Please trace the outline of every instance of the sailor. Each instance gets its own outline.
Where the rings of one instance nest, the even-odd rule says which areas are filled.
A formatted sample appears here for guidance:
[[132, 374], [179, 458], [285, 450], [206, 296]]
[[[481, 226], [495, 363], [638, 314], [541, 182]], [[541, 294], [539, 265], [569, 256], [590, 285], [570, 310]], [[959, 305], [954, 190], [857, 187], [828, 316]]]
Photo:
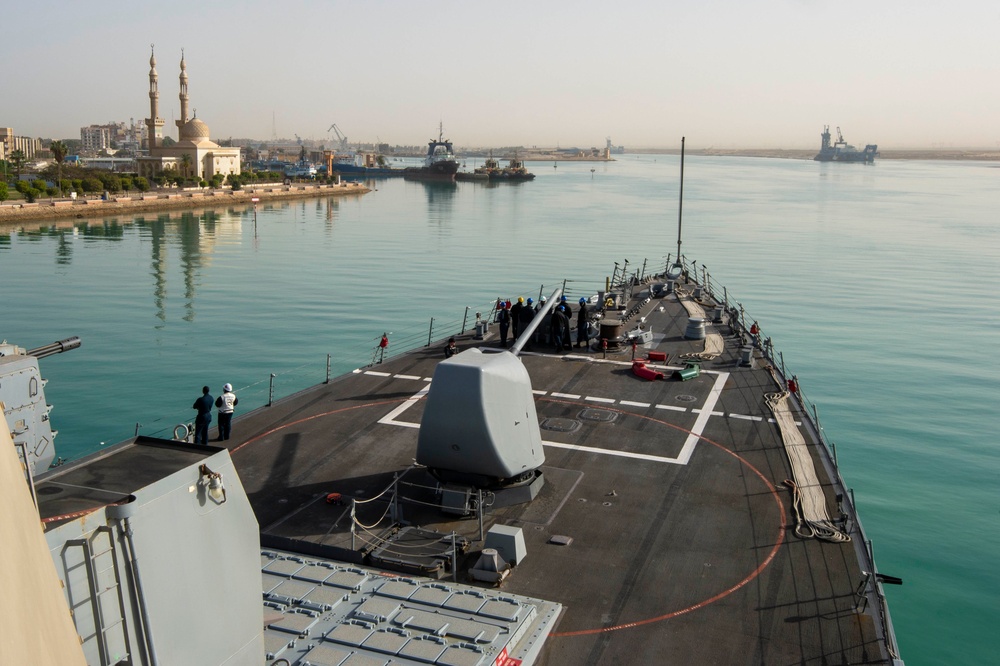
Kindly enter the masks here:
[[450, 337], [448, 341], [447, 345], [444, 350], [445, 357], [450, 358], [458, 352], [456, 344], [456, 341], [454, 337]]
[[212, 406], [215, 399], [210, 395], [208, 386], [204, 386], [202, 390], [203, 394], [194, 402], [193, 407], [198, 412], [196, 417], [195, 424], [194, 441], [198, 444], [207, 445], [209, 428], [212, 418]]
[[[546, 313], [543, 319], [536, 328], [536, 341], [540, 344], [547, 344], [549, 339], [551, 320], [551, 313]], [[535, 316], [546, 308], [546, 297], [542, 296], [534, 310]]]
[[223, 387], [223, 394], [216, 399], [215, 404], [218, 409], [219, 425], [218, 441], [230, 440], [231, 431], [231, 425], [234, 409], [238, 402], [237, 398], [230, 383], [226, 383]]
[[565, 348], [570, 349], [568, 334], [569, 334], [569, 321], [562, 309], [557, 306], [554, 312], [552, 313], [550, 329], [554, 346], [557, 353], [561, 351]]
[[516, 340], [519, 334], [521, 319], [521, 313], [524, 308], [524, 298], [520, 295], [510, 309], [510, 316], [514, 339]]
[[587, 299], [582, 297], [579, 300], [579, 309], [577, 319], [577, 338], [576, 347], [588, 348], [588, 340], [589, 312], [587, 306]]
[[505, 302], [501, 302], [496, 317], [499, 327], [501, 348], [507, 349], [507, 337], [511, 318], [507, 303]]
[[533, 299], [528, 298], [520, 311], [519, 318], [519, 331], [525, 331], [528, 327], [533, 318], [535, 313], [533, 307]]

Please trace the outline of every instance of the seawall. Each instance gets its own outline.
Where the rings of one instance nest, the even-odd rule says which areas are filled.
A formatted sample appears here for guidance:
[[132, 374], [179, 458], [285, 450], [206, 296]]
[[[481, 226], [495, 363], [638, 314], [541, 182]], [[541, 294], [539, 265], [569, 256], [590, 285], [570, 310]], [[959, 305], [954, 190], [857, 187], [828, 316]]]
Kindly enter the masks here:
[[129, 196], [114, 196], [107, 199], [63, 199], [47, 200], [34, 203], [5, 203], [0, 206], [0, 227], [16, 225], [23, 222], [38, 220], [118, 216], [141, 212], [231, 205], [235, 203], [250, 204], [253, 198], [258, 198], [261, 202], [288, 199], [333, 196], [363, 195], [371, 190], [359, 183], [345, 182], [337, 184], [293, 184], [289, 185], [275, 184], [258, 185], [235, 191], [228, 189], [202, 190], [164, 190]]

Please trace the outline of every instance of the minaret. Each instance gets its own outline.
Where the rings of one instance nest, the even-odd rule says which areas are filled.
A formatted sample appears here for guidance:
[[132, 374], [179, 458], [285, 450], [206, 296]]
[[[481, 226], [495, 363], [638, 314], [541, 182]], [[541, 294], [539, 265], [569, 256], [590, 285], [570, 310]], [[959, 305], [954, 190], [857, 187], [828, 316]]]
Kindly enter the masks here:
[[149, 80], [150, 84], [149, 92], [150, 104], [150, 117], [146, 119], [146, 123], [148, 131], [148, 147], [150, 151], [160, 146], [162, 139], [162, 128], [164, 124], [164, 120], [158, 117], [158, 76], [155, 67], [156, 63], [153, 51], [153, 45], [151, 45], [151, 50]]
[[174, 121], [179, 128], [188, 122], [188, 103], [189, 99], [188, 94], [188, 78], [186, 72], [186, 65], [182, 48], [182, 57], [180, 63], [180, 73], [179, 77], [180, 89], [179, 97], [180, 101], [180, 119]]

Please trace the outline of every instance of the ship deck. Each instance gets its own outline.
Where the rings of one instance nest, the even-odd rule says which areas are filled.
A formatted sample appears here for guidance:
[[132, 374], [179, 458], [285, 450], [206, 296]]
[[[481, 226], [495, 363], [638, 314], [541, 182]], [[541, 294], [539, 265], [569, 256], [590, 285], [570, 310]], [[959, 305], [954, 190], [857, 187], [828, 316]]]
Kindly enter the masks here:
[[[668, 353], [668, 361], [649, 365], [666, 373], [665, 380], [647, 381], [631, 373], [632, 347], [606, 352], [593, 348], [559, 352], [535, 344], [520, 355], [532, 382], [545, 450], [544, 484], [534, 502], [485, 509], [483, 530], [497, 524], [521, 528], [527, 551], [500, 590], [562, 603], [564, 612], [543, 653], [545, 663], [600, 664], [632, 663], [809, 664], [887, 663], [884, 636], [872, 612], [856, 613], [863, 547], [851, 520], [852, 541], [839, 544], [795, 536], [791, 497], [783, 482], [793, 475], [764, 394], [781, 390], [758, 349], [754, 368], [739, 364], [742, 342], [729, 325], [717, 325], [726, 349], [688, 382], [672, 378], [680, 354], [702, 350], [704, 341], [683, 338], [689, 315], [673, 294], [650, 301], [640, 313], [653, 340], [635, 351], [637, 359], [654, 350]], [[466, 583], [482, 547], [478, 519], [447, 514], [432, 506], [435, 482], [414, 460], [426, 392], [444, 350], [441, 344], [396, 356], [237, 418], [229, 448], [259, 522], [263, 541], [310, 548], [358, 562], [377, 544], [402, 552], [412, 544], [384, 544], [392, 519], [468, 539], [472, 547], [444, 577]], [[806, 416], [795, 415], [812, 454], [831, 515], [836, 516], [842, 488], [829, 478], [832, 464]], [[476, 346], [498, 350], [495, 334], [479, 341], [468, 334], [456, 336], [460, 350]], [[352, 500], [356, 500], [356, 522], [367, 527], [352, 529]], [[341, 502], [326, 501], [337, 492]]]

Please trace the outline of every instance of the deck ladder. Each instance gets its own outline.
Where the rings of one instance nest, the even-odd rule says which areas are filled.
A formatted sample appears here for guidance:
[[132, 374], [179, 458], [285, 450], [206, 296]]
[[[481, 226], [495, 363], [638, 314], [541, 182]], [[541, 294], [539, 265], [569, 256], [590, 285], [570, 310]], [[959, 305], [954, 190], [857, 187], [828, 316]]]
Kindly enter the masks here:
[[[89, 538], [76, 539], [67, 541], [67, 546], [80, 547], [83, 554], [83, 559], [90, 591], [90, 600], [94, 617], [95, 635], [102, 666], [108, 666], [124, 662], [131, 663], [131, 649], [124, 615], [125, 609], [117, 552], [112, 529], [107, 526], [99, 526]], [[124, 645], [124, 654], [110, 655], [109, 634], [116, 631], [120, 638], [119, 645]], [[99, 563], [110, 555], [110, 564], [102, 569], [98, 569]], [[104, 599], [109, 593], [114, 593], [110, 603], [105, 603]], [[104, 548], [97, 552], [96, 548]]]

